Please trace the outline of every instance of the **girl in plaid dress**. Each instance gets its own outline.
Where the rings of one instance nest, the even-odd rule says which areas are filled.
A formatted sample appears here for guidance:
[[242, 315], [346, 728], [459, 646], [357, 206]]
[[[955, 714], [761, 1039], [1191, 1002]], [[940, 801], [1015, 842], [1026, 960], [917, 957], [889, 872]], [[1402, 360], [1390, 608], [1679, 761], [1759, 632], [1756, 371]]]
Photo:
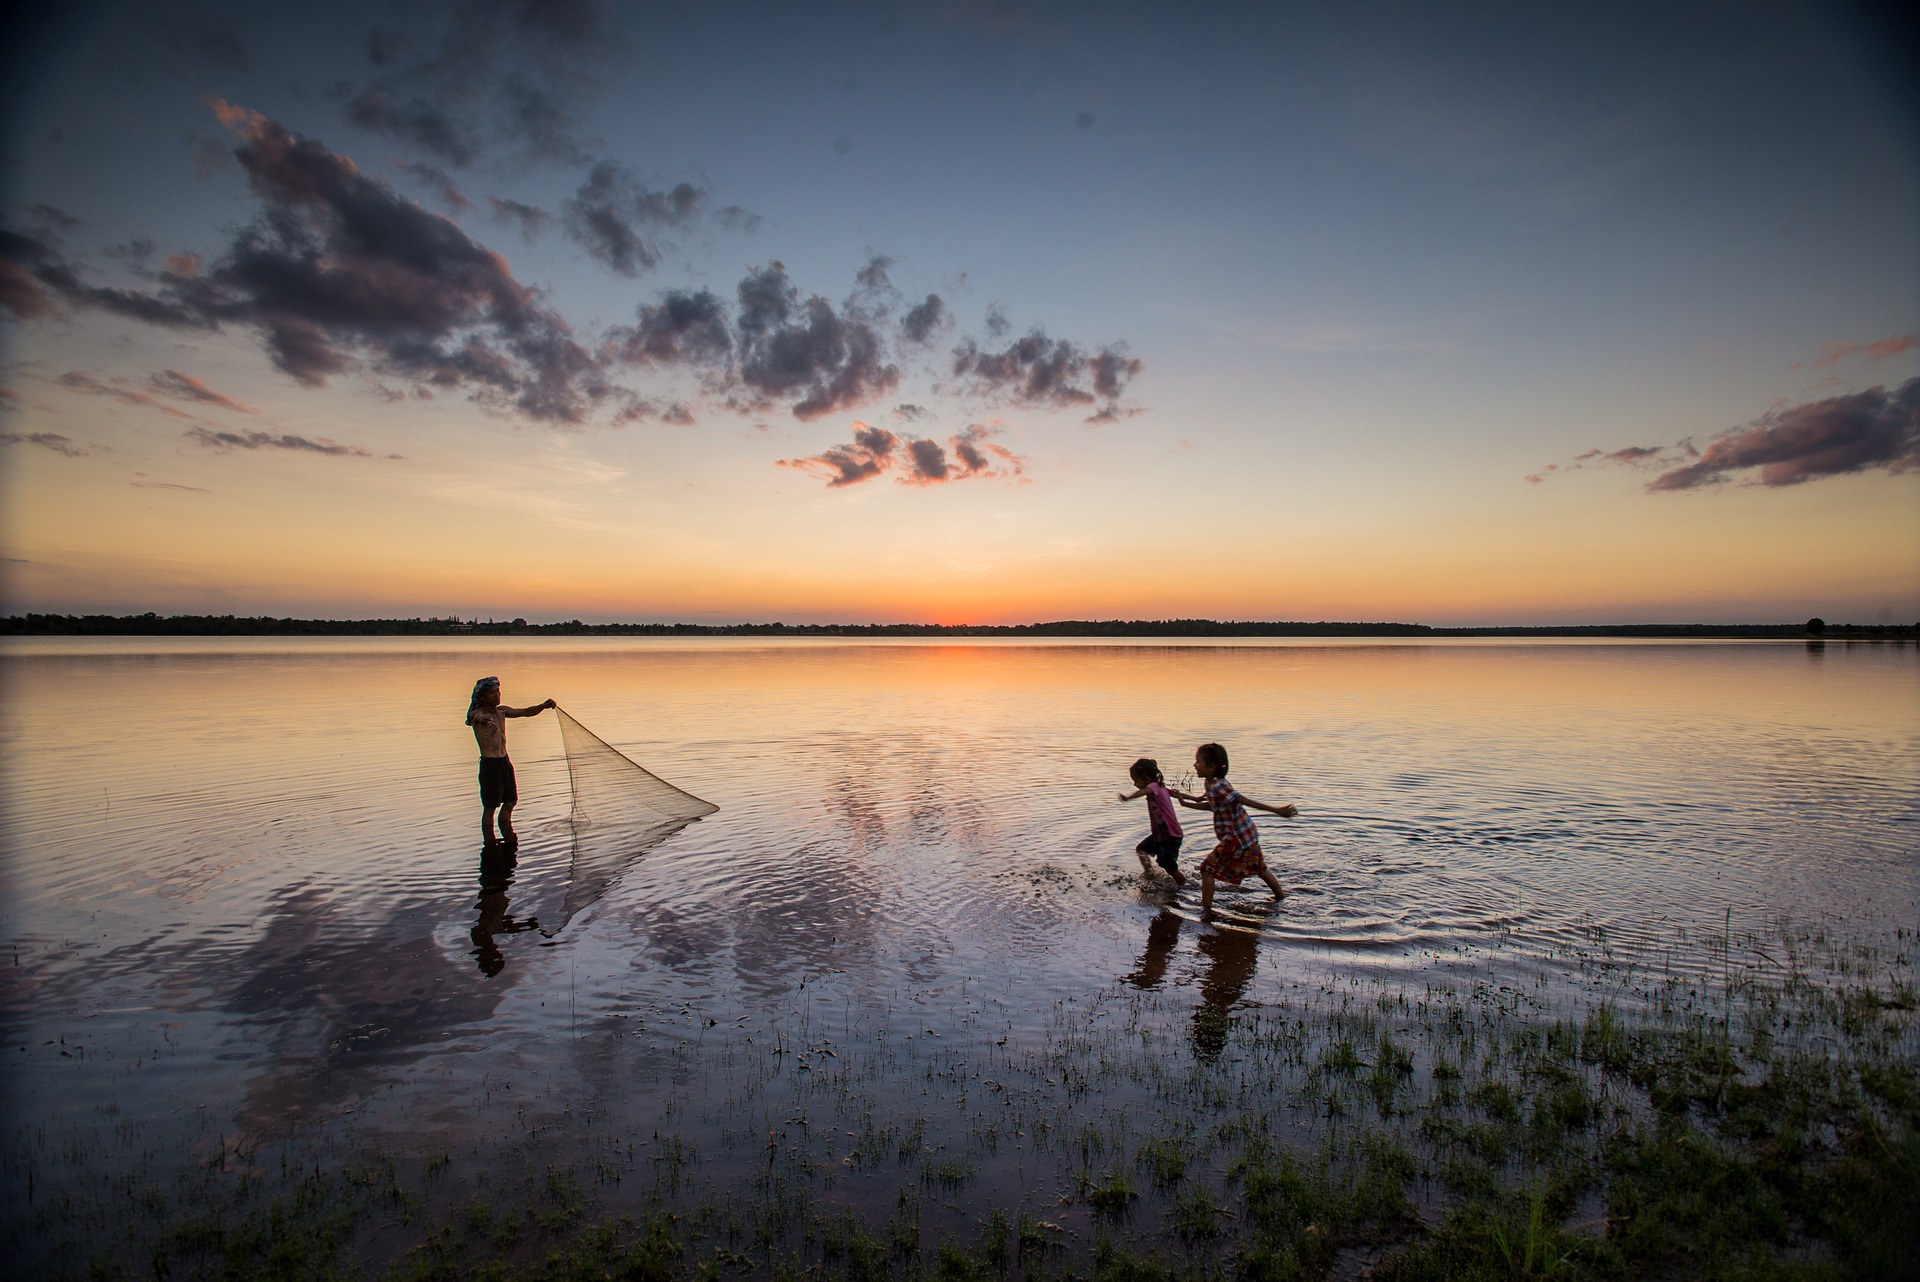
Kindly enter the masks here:
[[1202, 918], [1209, 916], [1216, 878], [1238, 886], [1248, 874], [1258, 875], [1278, 899], [1285, 893], [1264, 862], [1257, 831], [1247, 812], [1247, 806], [1283, 817], [1291, 817], [1298, 812], [1291, 804], [1276, 807], [1242, 796], [1227, 782], [1228, 754], [1218, 743], [1205, 743], [1196, 750], [1194, 771], [1205, 783], [1205, 793], [1199, 796], [1177, 791], [1172, 794], [1190, 808], [1212, 811], [1217, 844], [1201, 866], [1202, 900]]

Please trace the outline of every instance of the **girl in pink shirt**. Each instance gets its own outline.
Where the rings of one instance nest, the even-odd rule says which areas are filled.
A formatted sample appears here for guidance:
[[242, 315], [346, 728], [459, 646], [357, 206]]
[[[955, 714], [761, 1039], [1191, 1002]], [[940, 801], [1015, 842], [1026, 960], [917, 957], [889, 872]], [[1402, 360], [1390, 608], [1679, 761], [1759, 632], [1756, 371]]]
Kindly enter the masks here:
[[1130, 801], [1144, 795], [1147, 799], [1151, 833], [1135, 847], [1144, 873], [1150, 870], [1150, 858], [1166, 871], [1177, 886], [1183, 886], [1187, 880], [1179, 870], [1177, 861], [1183, 835], [1172, 800], [1156, 760], [1142, 757], [1130, 767], [1129, 774], [1137, 790], [1119, 795], [1121, 801]]

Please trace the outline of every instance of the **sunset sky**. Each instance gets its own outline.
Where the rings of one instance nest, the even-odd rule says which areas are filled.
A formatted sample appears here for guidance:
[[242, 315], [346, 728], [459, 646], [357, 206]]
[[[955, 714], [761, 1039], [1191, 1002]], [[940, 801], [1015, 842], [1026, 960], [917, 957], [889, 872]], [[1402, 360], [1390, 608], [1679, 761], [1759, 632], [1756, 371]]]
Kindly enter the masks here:
[[1440, 624], [1920, 619], [1920, 115], [1885, 28], [1829, 4], [1650, 5], [598, 4], [590, 0], [250, 6], [159, 2], [67, 5], [7, 39], [0, 287], [6, 317], [0, 448], [5, 610], [622, 620], [1011, 622], [1071, 618], [1364, 619]]

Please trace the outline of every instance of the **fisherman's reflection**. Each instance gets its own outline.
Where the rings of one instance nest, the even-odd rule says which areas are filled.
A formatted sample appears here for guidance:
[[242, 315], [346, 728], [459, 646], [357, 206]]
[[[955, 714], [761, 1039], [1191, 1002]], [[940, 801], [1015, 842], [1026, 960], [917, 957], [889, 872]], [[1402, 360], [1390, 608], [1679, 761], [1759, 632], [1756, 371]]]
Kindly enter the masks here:
[[469, 935], [475, 946], [474, 956], [479, 970], [489, 977], [498, 975], [505, 967], [505, 955], [494, 941], [494, 935], [518, 933], [537, 928], [537, 919], [532, 917], [521, 920], [508, 915], [509, 900], [506, 893], [512, 881], [517, 862], [517, 850], [511, 846], [495, 844], [482, 848], [479, 878], [480, 895], [476, 905], [478, 916]]
[[[1209, 1063], [1217, 1061], [1224, 1049], [1231, 1023], [1231, 1011], [1252, 982], [1257, 968], [1257, 937], [1251, 932], [1201, 926], [1196, 936], [1196, 947], [1209, 964], [1200, 979], [1201, 1001], [1192, 1014], [1191, 1033], [1196, 1059]], [[1126, 981], [1140, 988], [1155, 988], [1161, 983], [1183, 925], [1181, 917], [1164, 908], [1150, 923], [1146, 947]]]

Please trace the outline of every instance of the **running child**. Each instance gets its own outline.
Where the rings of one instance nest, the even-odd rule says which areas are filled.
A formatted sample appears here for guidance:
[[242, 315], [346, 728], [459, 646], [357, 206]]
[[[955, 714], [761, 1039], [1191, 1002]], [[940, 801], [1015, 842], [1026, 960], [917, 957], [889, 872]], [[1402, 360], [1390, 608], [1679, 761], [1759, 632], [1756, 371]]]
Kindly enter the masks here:
[[1178, 868], [1178, 855], [1184, 837], [1170, 794], [1156, 760], [1142, 757], [1130, 767], [1129, 774], [1136, 787], [1134, 792], [1118, 794], [1119, 800], [1125, 802], [1146, 796], [1151, 833], [1135, 847], [1144, 873], [1151, 870], [1150, 858], [1166, 871], [1177, 886], [1185, 886], [1187, 879]]
[[1285, 893], [1264, 862], [1257, 831], [1246, 809], [1250, 807], [1283, 817], [1293, 817], [1298, 810], [1289, 804], [1276, 807], [1242, 796], [1227, 781], [1229, 758], [1226, 749], [1217, 743], [1206, 743], [1195, 750], [1194, 771], [1205, 783], [1204, 795], [1197, 796], [1176, 790], [1171, 794], [1190, 808], [1212, 811], [1217, 845], [1201, 865], [1202, 917], [1206, 918], [1210, 912], [1216, 878], [1238, 886], [1248, 874], [1257, 875], [1279, 900]]

